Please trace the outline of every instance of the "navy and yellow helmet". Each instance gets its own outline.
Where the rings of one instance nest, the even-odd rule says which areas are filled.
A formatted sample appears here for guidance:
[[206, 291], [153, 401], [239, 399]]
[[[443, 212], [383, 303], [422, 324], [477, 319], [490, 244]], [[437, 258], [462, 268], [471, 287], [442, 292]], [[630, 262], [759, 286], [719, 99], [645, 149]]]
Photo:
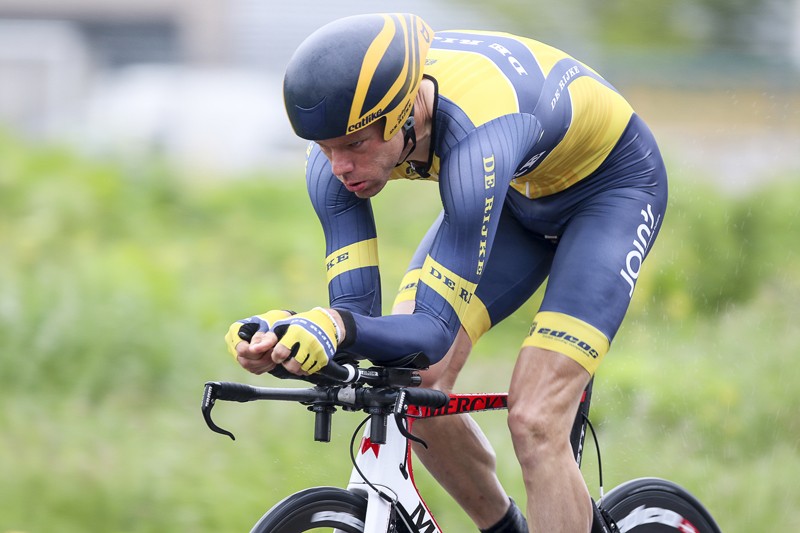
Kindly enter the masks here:
[[381, 119], [385, 120], [384, 139], [389, 140], [408, 119], [422, 79], [425, 60], [433, 38], [433, 31], [420, 17], [409, 14], [368, 14], [348, 17], [331, 22], [314, 32], [298, 47], [287, 66], [283, 86], [285, 106], [293, 129], [299, 137], [310, 140], [330, 139], [352, 133]]

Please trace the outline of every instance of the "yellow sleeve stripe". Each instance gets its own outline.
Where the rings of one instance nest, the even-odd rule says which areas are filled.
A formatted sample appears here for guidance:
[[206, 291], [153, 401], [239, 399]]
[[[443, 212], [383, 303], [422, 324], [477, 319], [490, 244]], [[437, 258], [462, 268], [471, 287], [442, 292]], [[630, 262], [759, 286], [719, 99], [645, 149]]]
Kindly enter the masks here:
[[[477, 296], [473, 294], [468, 307], [464, 316], [460, 317], [462, 325], [467, 333], [473, 345], [479, 340], [479, 338], [491, 328], [491, 320], [487, 310], [484, 304]], [[400, 287], [394, 300], [393, 307], [402, 302], [415, 300], [419, 281], [423, 269], [413, 269], [405, 274], [401, 282]]]
[[426, 284], [441, 296], [452, 307], [463, 324], [465, 317], [477, 285], [462, 278], [434, 260], [431, 256], [427, 256], [422, 268], [420, 282]]
[[421, 272], [420, 268], [409, 270], [406, 274], [405, 274], [401, 281], [400, 287], [393, 303], [393, 307], [402, 302], [415, 300], [419, 280]]
[[327, 279], [328, 283], [337, 276], [348, 271], [363, 267], [378, 266], [378, 256], [377, 237], [352, 244], [339, 249], [326, 257], [326, 263]]
[[465, 315], [462, 319], [462, 325], [467, 333], [473, 345], [474, 346], [483, 334], [487, 332], [491, 327], [491, 320], [487, 309], [482, 301], [474, 294]]
[[577, 362], [593, 375], [610, 347], [610, 343], [606, 336], [599, 330], [585, 322], [565, 314], [554, 312], [539, 312], [534, 319], [528, 336], [523, 342], [523, 347], [528, 346], [543, 348], [564, 354]]

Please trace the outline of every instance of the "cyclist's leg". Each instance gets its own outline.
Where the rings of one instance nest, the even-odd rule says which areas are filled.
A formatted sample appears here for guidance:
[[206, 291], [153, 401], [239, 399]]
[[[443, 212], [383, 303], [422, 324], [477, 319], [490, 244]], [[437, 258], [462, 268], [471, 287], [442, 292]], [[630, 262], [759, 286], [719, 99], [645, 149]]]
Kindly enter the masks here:
[[[577, 464], [569, 438], [582, 393], [606, 352], [627, 308], [629, 300], [628, 289], [619, 274], [638, 224], [636, 217], [644, 206], [631, 190], [622, 195], [614, 196], [601, 206], [586, 207], [572, 216], [561, 234], [541, 308], [521, 349], [509, 391], [509, 424], [516, 453], [521, 465], [528, 498], [528, 515], [533, 530], [560, 533], [589, 533], [593, 514], [588, 491]], [[559, 198], [539, 204], [546, 207]], [[620, 197], [623, 208], [615, 205]]]
[[590, 531], [592, 517], [589, 493], [574, 457], [569, 436], [581, 395], [590, 378], [589, 373], [574, 361], [556, 352], [526, 345], [521, 351], [512, 378], [509, 394], [509, 425], [515, 450], [522, 469], [528, 500], [528, 519], [533, 531], [545, 531], [557, 533], [580, 533]]
[[529, 202], [510, 194], [510, 207], [521, 221], [534, 231], [549, 222], [558, 244], [541, 309], [522, 348], [512, 379], [509, 398], [509, 423], [528, 492], [528, 511], [534, 530], [574, 533], [589, 532], [591, 520], [591, 507], [586, 487], [575, 462], [569, 440], [570, 431], [581, 394], [613, 339], [627, 310], [641, 264], [657, 234], [666, 205], [666, 175], [654, 142], [639, 120], [632, 118], [630, 130], [616, 155], [593, 176], [562, 193]]
[[[414, 444], [414, 452], [428, 471], [467, 513], [479, 529], [485, 529], [497, 523], [507, 511], [510, 501], [495, 472], [495, 453], [477, 423], [468, 415], [455, 415], [414, 421], [413, 432], [427, 443], [427, 448]], [[455, 381], [471, 350], [471, 342], [462, 327], [450, 350], [442, 361], [422, 373], [424, 386], [438, 389], [448, 393], [452, 392]], [[395, 307], [395, 312], [412, 312], [413, 301]], [[459, 454], [452, 453], [456, 442]]]
[[[543, 239], [536, 238], [507, 213], [502, 212], [492, 254], [470, 308], [469, 316], [460, 330], [453, 345], [444, 359], [423, 373], [423, 385], [450, 393], [470, 353], [473, 340], [477, 340], [491, 325], [499, 322], [525, 302], [545, 278], [552, 258], [552, 245]], [[468, 414], [427, 419], [415, 422], [413, 431], [427, 442], [429, 449], [416, 445], [414, 449], [422, 463], [468, 514], [480, 529], [485, 529], [496, 524], [509, 509], [509, 499], [495, 474], [495, 454], [479, 427]], [[422, 264], [438, 224], [438, 219], [418, 248], [395, 303], [394, 313], [412, 313], [414, 306], [413, 298], [418, 274], [413, 274]], [[526, 531], [520, 511], [515, 506], [517, 530]], [[452, 454], [454, 443], [458, 446], [459, 454]]]
[[[468, 414], [420, 420], [414, 423], [413, 432], [427, 443], [427, 448], [413, 443], [413, 449], [420, 461], [437, 481], [465, 511], [479, 528], [486, 528], [499, 521], [509, 504], [509, 499], [496, 476], [494, 451], [478, 426]], [[456, 379], [472, 348], [471, 340], [462, 327], [444, 359], [422, 373], [423, 386], [438, 389], [448, 393], [452, 392]], [[419, 269], [423, 263], [442, 218], [441, 213], [421, 242], [409, 265], [409, 271], [401, 284], [392, 312], [396, 314], [409, 314], [413, 312]], [[457, 456], [451, 452], [454, 442], [459, 443], [459, 448], [466, 451]]]

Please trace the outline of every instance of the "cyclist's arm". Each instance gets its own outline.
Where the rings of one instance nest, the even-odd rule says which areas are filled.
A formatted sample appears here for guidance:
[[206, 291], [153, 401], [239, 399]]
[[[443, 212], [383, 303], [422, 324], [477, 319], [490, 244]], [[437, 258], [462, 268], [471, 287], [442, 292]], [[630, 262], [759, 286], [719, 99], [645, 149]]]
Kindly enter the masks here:
[[373, 214], [369, 200], [359, 198], [347, 191], [332, 173], [329, 161], [313, 142], [309, 147], [306, 175], [309, 196], [323, 229], [326, 245], [326, 268], [330, 306], [362, 315], [377, 316], [381, 314], [381, 295], [377, 251], [377, 238]]
[[432, 363], [442, 358], [452, 344], [489, 256], [508, 187], [518, 162], [530, 146], [524, 139], [538, 139], [538, 122], [531, 116], [514, 115], [500, 118], [472, 132], [443, 156], [440, 171], [440, 189], [444, 210], [444, 217], [422, 269], [413, 314], [372, 318], [354, 314], [355, 337], [347, 341], [353, 343], [348, 350], [382, 362], [400, 359], [417, 352], [425, 353]]

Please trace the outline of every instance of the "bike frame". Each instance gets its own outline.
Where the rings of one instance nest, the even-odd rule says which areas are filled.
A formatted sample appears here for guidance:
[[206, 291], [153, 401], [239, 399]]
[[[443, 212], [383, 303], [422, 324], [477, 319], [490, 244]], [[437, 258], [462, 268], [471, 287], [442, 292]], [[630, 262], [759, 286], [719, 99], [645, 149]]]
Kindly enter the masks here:
[[[354, 466], [345, 494], [341, 489], [316, 487], [290, 496], [267, 512], [255, 527], [253, 531], [273, 531], [275, 525], [299, 513], [300, 527], [322, 523], [351, 524], [361, 531], [372, 533], [387, 532], [402, 523], [406, 531], [417, 533], [443, 533], [417, 488], [413, 474], [411, 442], [420, 440], [409, 431], [414, 421], [430, 417], [508, 409], [508, 393], [445, 394], [431, 389], [413, 389], [419, 385], [418, 375], [408, 369], [374, 369], [346, 371], [345, 377], [358, 385], [334, 386], [326, 384], [304, 389], [256, 387], [240, 383], [207, 382], [203, 396], [202, 413], [209, 429], [234, 439], [232, 433], [216, 425], [210, 415], [216, 400], [244, 402], [259, 400], [275, 400], [299, 402], [315, 413], [314, 440], [330, 442], [330, 418], [336, 406], [370, 413], [369, 424], [364, 431], [357, 453], [351, 449]], [[639, 478], [617, 487], [604, 498], [600, 455], [598, 447], [598, 462], [600, 482], [600, 500], [594, 508], [594, 523], [592, 531], [623, 532], [631, 529], [653, 531], [649, 524], [659, 524], [677, 531], [702, 531], [706, 533], [721, 533], [712, 516], [694, 496], [675, 483], [657, 478]], [[580, 466], [586, 432], [592, 388], [591, 380], [580, 402], [570, 436], [575, 459]], [[313, 501], [310, 509], [307, 497], [320, 492], [324, 491], [329, 503]], [[360, 510], [366, 510], [362, 523]]]
[[[370, 438], [370, 427], [367, 426], [356, 454], [356, 461], [347, 487], [349, 491], [359, 494], [368, 500], [364, 531], [387, 531], [394, 512], [399, 514], [399, 518], [413, 531], [424, 533], [438, 533], [442, 531], [429, 508], [417, 489], [413, 473], [411, 443], [401, 432], [396, 424], [388, 423], [386, 429], [386, 439], [384, 444], [374, 444]], [[439, 416], [507, 409], [507, 393], [478, 393], [474, 394], [451, 394], [447, 405], [437, 409], [412, 407], [405, 418], [409, 430], [415, 420]]]

